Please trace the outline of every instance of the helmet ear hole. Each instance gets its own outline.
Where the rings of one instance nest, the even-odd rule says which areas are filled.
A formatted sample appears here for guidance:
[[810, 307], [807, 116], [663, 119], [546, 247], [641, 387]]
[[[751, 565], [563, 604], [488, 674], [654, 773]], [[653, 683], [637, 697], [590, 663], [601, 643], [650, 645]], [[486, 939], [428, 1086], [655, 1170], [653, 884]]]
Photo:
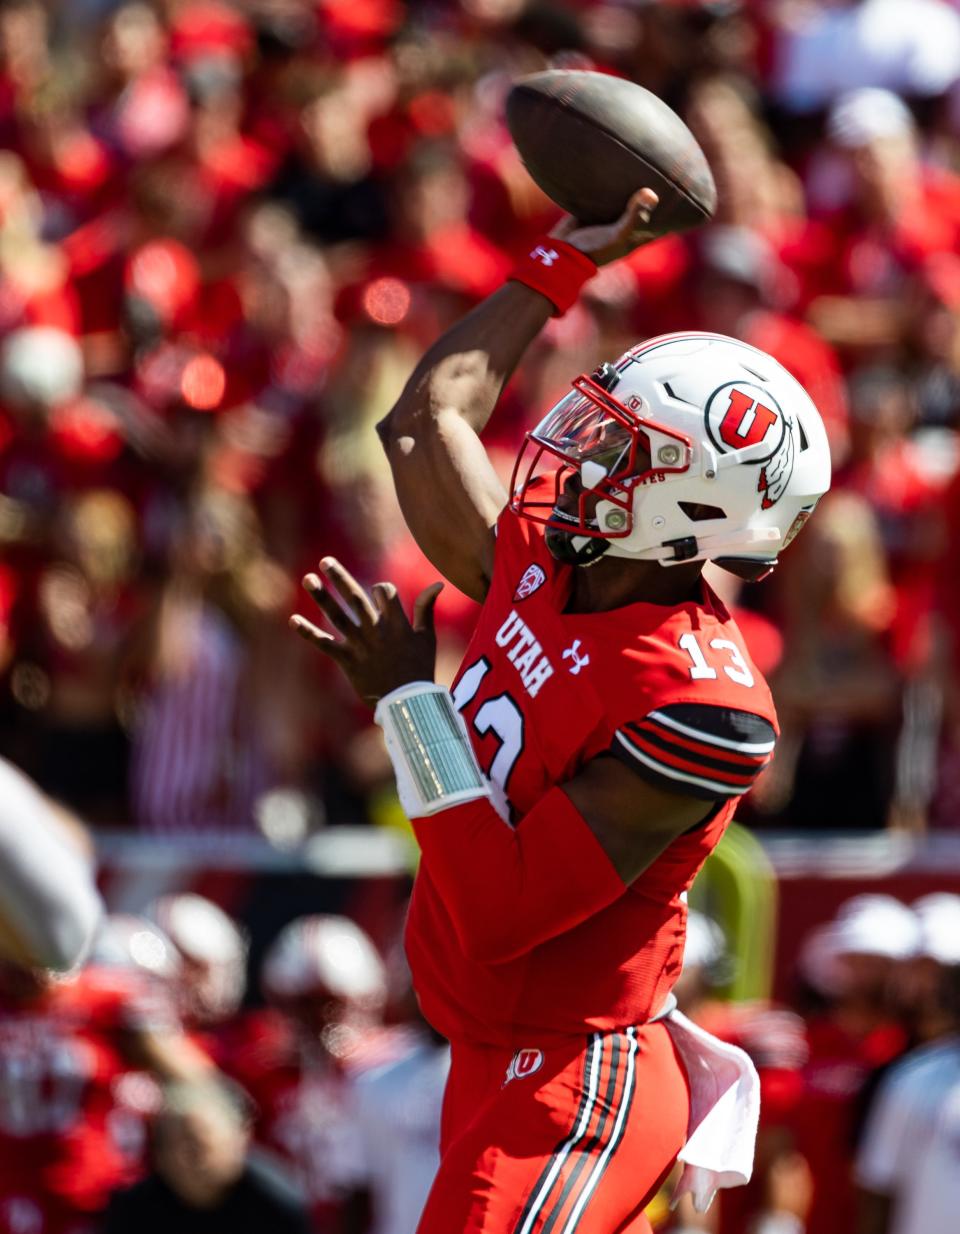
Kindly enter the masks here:
[[678, 505], [683, 514], [693, 522], [699, 522], [726, 518], [727, 516], [724, 510], [718, 507], [703, 503], [681, 502]]

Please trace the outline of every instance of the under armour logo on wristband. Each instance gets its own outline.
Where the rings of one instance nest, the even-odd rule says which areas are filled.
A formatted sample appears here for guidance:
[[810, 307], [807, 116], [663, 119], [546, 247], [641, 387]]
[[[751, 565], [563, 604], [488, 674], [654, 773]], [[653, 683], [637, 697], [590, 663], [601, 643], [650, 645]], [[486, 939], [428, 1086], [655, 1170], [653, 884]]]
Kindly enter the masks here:
[[597, 266], [590, 256], [561, 240], [545, 237], [520, 259], [509, 277], [539, 293], [554, 305], [554, 316], [562, 315], [575, 303], [582, 287], [597, 271]]

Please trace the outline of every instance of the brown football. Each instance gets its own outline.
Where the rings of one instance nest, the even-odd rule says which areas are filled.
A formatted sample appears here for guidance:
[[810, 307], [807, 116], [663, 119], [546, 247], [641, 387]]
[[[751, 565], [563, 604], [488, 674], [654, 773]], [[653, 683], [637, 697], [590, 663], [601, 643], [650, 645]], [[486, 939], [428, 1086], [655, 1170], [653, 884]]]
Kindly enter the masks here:
[[512, 138], [530, 175], [552, 200], [583, 223], [607, 223], [619, 217], [633, 192], [642, 187], [651, 187], [660, 197], [650, 227], [659, 234], [690, 229], [712, 218], [716, 204], [716, 188], [707, 160], [685, 123], [659, 97], [630, 81], [591, 71], [548, 70], [519, 79], [510, 90], [506, 104], [506, 119]]

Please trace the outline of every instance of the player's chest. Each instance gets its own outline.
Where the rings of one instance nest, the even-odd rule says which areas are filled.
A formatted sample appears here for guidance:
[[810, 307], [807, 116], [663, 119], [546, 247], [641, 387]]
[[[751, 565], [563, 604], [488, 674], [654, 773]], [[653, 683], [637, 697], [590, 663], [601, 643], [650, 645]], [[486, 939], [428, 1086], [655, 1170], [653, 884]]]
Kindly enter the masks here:
[[[607, 746], [612, 734], [595, 680], [599, 659], [592, 634], [578, 628], [575, 616], [564, 616], [545, 602], [504, 602], [486, 604], [453, 689], [454, 702], [463, 715], [481, 766], [494, 786], [495, 795], [506, 797], [511, 816], [526, 812], [548, 786], [571, 775], [583, 761]], [[504, 814], [504, 801], [497, 802]]]

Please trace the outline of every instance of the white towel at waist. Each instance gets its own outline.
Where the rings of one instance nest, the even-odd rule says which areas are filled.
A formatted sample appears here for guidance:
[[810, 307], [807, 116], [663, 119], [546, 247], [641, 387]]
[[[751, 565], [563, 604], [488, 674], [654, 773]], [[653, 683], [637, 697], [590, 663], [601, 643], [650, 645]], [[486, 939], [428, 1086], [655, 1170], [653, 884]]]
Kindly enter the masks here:
[[691, 1193], [695, 1208], [702, 1213], [708, 1208], [717, 1190], [746, 1184], [751, 1178], [760, 1106], [760, 1083], [755, 1067], [745, 1052], [720, 1040], [696, 1025], [674, 1008], [662, 1020], [670, 1033], [688, 1075], [691, 1103], [686, 1144], [677, 1157], [684, 1169], [674, 1191], [673, 1204], [685, 1193]]

